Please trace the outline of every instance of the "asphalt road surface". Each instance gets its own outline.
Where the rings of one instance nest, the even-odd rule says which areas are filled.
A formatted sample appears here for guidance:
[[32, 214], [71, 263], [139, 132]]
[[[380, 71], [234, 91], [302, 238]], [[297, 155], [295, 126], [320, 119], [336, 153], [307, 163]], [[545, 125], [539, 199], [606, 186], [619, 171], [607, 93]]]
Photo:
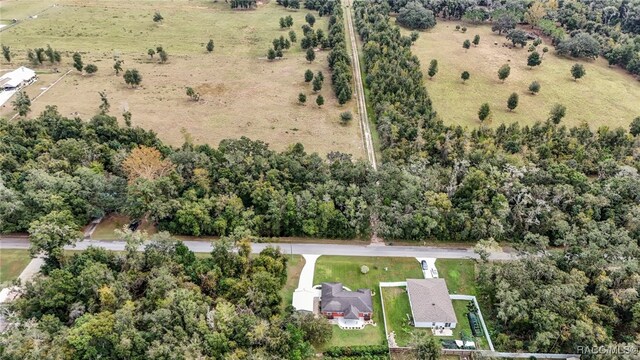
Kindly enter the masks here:
[[[379, 246], [357, 245], [321, 244], [281, 243], [252, 243], [252, 250], [256, 253], [269, 246], [280, 248], [284, 254], [306, 254], [352, 256], [409, 257], [421, 257], [455, 259], [478, 259], [472, 248], [465, 248], [410, 246]], [[125, 241], [84, 240], [77, 243], [75, 247], [69, 246], [64, 249], [71, 250], [83, 250], [90, 246], [102, 247], [108, 250], [123, 251], [125, 247]], [[13, 238], [3, 237], [0, 241], [0, 249], [29, 249], [28, 239], [17, 237]], [[184, 241], [185, 245], [192, 251], [202, 253], [210, 252], [212, 248], [211, 243], [206, 241]], [[513, 260], [518, 256], [514, 253], [509, 253], [501, 251], [491, 253], [490, 260]]]

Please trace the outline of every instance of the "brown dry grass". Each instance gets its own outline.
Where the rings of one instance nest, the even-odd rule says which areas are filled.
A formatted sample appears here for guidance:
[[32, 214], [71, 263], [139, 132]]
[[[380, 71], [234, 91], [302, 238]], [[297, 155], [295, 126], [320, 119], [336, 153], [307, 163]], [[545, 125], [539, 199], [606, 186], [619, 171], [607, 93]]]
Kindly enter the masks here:
[[[195, 142], [217, 145], [222, 139], [244, 136], [265, 141], [278, 151], [300, 141], [307, 150], [325, 154], [331, 151], [348, 152], [359, 158], [363, 157], [363, 149], [358, 122], [342, 125], [338, 115], [347, 109], [355, 113], [355, 101], [339, 107], [330, 85], [330, 72], [325, 58], [328, 52], [320, 51], [312, 64], [307, 63], [299, 46], [306, 10], [291, 12], [279, 7], [273, 2], [260, 6], [258, 10], [238, 12], [228, 10], [228, 4], [201, 1], [139, 2], [133, 10], [129, 1], [114, 0], [107, 3], [67, 0], [62, 5], [46, 12], [41, 22], [33, 21], [23, 23], [3, 34], [3, 42], [7, 41], [18, 55], [17, 62], [23, 62], [26, 48], [48, 44], [65, 52], [60, 70], [71, 68], [71, 51], [82, 48], [84, 63], [95, 63], [100, 70], [93, 76], [82, 75], [74, 71], [32, 105], [32, 115], [38, 114], [48, 105], [57, 105], [63, 115], [87, 119], [98, 113], [99, 91], [106, 91], [111, 105], [110, 114], [122, 118], [122, 112], [131, 111], [134, 125], [155, 130], [162, 139], [173, 145], [181, 145], [186, 131]], [[273, 39], [289, 32], [278, 29], [278, 18], [290, 14], [294, 17], [294, 28], [299, 38], [282, 60], [270, 62], [263, 58]], [[143, 77], [142, 85], [136, 89], [129, 88], [121, 77], [116, 77], [112, 68], [114, 51], [124, 60], [123, 69], [137, 68]], [[315, 104], [316, 95], [311, 90], [311, 85], [303, 82], [303, 73], [307, 68], [324, 72], [326, 81], [321, 92], [326, 104], [320, 109]], [[169, 54], [169, 63], [160, 64], [146, 56], [146, 49], [161, 42]], [[26, 90], [32, 98], [58, 77], [41, 75], [41, 80]], [[187, 86], [193, 87], [203, 96], [200, 102], [190, 101], [184, 92]], [[156, 8], [160, 8], [166, 20], [162, 25], [153, 24], [150, 18]], [[212, 54], [206, 54], [202, 45], [211, 37], [217, 45]], [[296, 102], [299, 92], [307, 93], [307, 104], [303, 107]], [[318, 19], [315, 27], [326, 30], [326, 17]], [[0, 115], [13, 116], [8, 105], [0, 111]], [[82, 32], [83, 36], [63, 36], [65, 28], [69, 33]], [[121, 27], [135, 31], [116, 34]], [[93, 38], [84, 35], [95, 33], [100, 36]], [[104, 23], [107, 28], [101, 28], [96, 25]], [[54, 22], [59, 28], [49, 28]], [[67, 20], [72, 14], [73, 22]]]
[[[628, 127], [631, 120], [640, 114], [640, 83], [622, 69], [607, 67], [605, 59], [599, 58], [595, 62], [557, 57], [551, 44], [538, 45], [539, 53], [545, 45], [551, 50], [545, 55], [541, 66], [531, 69], [526, 65], [527, 47], [510, 49], [501, 46], [506, 42], [505, 36], [492, 33], [489, 25], [466, 25], [468, 29], [466, 33], [455, 31], [456, 22], [439, 19], [436, 27], [420, 34], [420, 38], [412, 48], [413, 53], [418, 56], [426, 79], [425, 83], [438, 113], [446, 123], [472, 127], [480, 124], [477, 115], [480, 105], [486, 101], [490, 104], [493, 114], [490, 126], [518, 122], [522, 125], [531, 124], [538, 120], [545, 121], [554, 102], [564, 104], [567, 108], [567, 114], [562, 123], [573, 126], [586, 122], [593, 128], [603, 125]], [[586, 76], [576, 82], [571, 78], [570, 69], [576, 61], [585, 65]], [[519, 93], [519, 107], [513, 112], [509, 112], [506, 106], [508, 97], [513, 92]], [[504, 84], [497, 77], [498, 67], [508, 63], [511, 67], [511, 74]], [[426, 76], [430, 60], [436, 58], [439, 63], [439, 73], [431, 80]], [[465, 39], [472, 40], [475, 34], [479, 34], [481, 38], [479, 47], [472, 46], [467, 52], [461, 46]], [[542, 91], [537, 95], [531, 95], [528, 91], [529, 84], [535, 80], [540, 82]], [[466, 70], [471, 73], [470, 80], [463, 84], [459, 75]]]

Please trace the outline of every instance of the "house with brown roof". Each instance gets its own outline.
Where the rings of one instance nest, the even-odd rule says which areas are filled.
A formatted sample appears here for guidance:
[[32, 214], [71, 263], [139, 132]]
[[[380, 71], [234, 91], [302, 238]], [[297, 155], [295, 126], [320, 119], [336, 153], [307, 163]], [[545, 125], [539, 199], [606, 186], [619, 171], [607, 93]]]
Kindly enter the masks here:
[[456, 327], [457, 321], [456, 316], [445, 280], [440, 278], [432, 278], [428, 279], [407, 279], [407, 291], [415, 327], [424, 328], [439, 328], [452, 329]]
[[370, 289], [359, 289], [356, 291], [350, 291], [344, 288], [342, 283], [334, 282], [330, 283], [322, 283], [321, 288], [320, 311], [326, 318], [335, 320], [338, 325], [343, 328], [360, 328], [364, 326], [365, 322], [370, 321], [373, 314], [372, 296]]

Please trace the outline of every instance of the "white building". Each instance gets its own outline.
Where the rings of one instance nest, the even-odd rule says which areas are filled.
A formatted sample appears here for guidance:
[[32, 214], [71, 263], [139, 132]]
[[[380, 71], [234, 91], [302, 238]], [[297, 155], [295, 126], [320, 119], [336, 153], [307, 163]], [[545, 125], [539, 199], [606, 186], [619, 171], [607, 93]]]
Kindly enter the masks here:
[[407, 289], [413, 318], [415, 327], [422, 328], [447, 329], [452, 329], [456, 327], [457, 321], [456, 315], [449, 294], [445, 280], [440, 278], [433, 278], [429, 279], [407, 279]]
[[7, 73], [0, 77], [0, 89], [4, 91], [9, 91], [18, 90], [36, 81], [37, 77], [36, 73], [32, 70], [23, 66], [22, 67]]

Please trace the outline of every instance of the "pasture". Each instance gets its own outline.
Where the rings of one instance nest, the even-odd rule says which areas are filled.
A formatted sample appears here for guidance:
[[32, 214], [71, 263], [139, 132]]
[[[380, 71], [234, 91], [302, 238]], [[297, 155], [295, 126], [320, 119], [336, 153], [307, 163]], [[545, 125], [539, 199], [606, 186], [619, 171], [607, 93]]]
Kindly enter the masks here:
[[[51, 46], [62, 53], [62, 63], [56, 66], [61, 74], [72, 68], [71, 54], [76, 51], [82, 53], [84, 64], [93, 63], [99, 68], [95, 75], [83, 75], [75, 70], [33, 103], [31, 116], [37, 115], [48, 105], [57, 105], [63, 115], [88, 119], [97, 113], [100, 100], [98, 91], [105, 91], [111, 105], [110, 114], [122, 120], [122, 112], [131, 111], [133, 125], [156, 131], [162, 139], [172, 145], [181, 145], [187, 135], [195, 142], [216, 145], [223, 139], [243, 136], [268, 142], [274, 149], [283, 150], [293, 143], [301, 142], [309, 152], [315, 151], [323, 155], [331, 151], [343, 151], [359, 158], [364, 155], [358, 121], [343, 124], [338, 117], [342, 111], [356, 111], [355, 99], [341, 107], [331, 90], [330, 73], [326, 59], [328, 51], [318, 51], [314, 62], [309, 65], [299, 44], [303, 36], [301, 28], [308, 10], [289, 11], [271, 2], [257, 6], [257, 10], [241, 11], [231, 10], [225, 2], [176, 0], [172, 1], [135, 1], [114, 0], [110, 2], [63, 0], [58, 5], [31, 19], [3, 32], [3, 44], [11, 46], [15, 65], [27, 64], [26, 51], [30, 48]], [[273, 39], [281, 36], [288, 37], [288, 30], [279, 29], [278, 18], [289, 15], [294, 19], [293, 27], [298, 39], [280, 60], [268, 61], [266, 55]], [[136, 68], [142, 76], [142, 84], [135, 89], [126, 85], [121, 74], [117, 77], [112, 67], [116, 58], [124, 61], [123, 70]], [[304, 82], [303, 75], [307, 68], [325, 75], [324, 87], [316, 95], [309, 84]], [[152, 58], [147, 55], [147, 49], [162, 46], [169, 55], [167, 63], [159, 64], [157, 55]], [[54, 81], [41, 76], [41, 80], [27, 90], [32, 98]], [[186, 94], [186, 87], [191, 87], [201, 94], [201, 101], [191, 101]], [[316, 11], [315, 29], [327, 30], [327, 17], [319, 18]], [[212, 38], [216, 46], [212, 53], [206, 53], [205, 44]], [[158, 10], [165, 19], [160, 23], [154, 23], [151, 16]], [[296, 99], [301, 92], [307, 94], [307, 103], [301, 106]], [[54, 66], [45, 65], [34, 68], [38, 72], [48, 73]], [[325, 98], [325, 106], [319, 107], [314, 103], [319, 93]], [[0, 112], [0, 116], [14, 116], [8, 105]], [[3, 6], [10, 7], [19, 1], [3, 1]]]
[[[603, 125], [614, 127], [621, 126], [627, 129], [632, 119], [640, 114], [640, 82], [635, 80], [622, 69], [608, 67], [603, 57], [594, 61], [573, 59], [557, 56], [549, 41], [538, 46], [538, 51], [542, 56], [542, 48], [546, 46], [550, 49], [543, 57], [542, 64], [531, 69], [527, 66], [528, 46], [510, 49], [502, 44], [511, 42], [502, 35], [491, 32], [491, 25], [474, 25], [451, 21], [445, 21], [439, 18], [438, 23], [432, 30], [420, 32], [420, 37], [411, 49], [420, 60], [426, 86], [436, 111], [445, 123], [470, 127], [479, 126], [478, 111], [482, 103], [489, 102], [494, 118], [485, 124], [493, 127], [518, 122], [522, 125], [530, 125], [537, 121], [546, 120], [553, 105], [559, 103], [567, 106], [566, 117], [561, 121], [568, 126], [577, 126], [586, 121], [593, 129]], [[582, 63], [586, 70], [586, 76], [576, 81], [571, 77], [570, 69], [574, 63]], [[507, 109], [507, 99], [513, 91], [519, 95], [519, 105], [512, 113]], [[497, 70], [504, 64], [510, 64], [511, 73], [504, 83], [498, 79]], [[431, 59], [438, 59], [439, 71], [431, 80], [427, 74]], [[477, 33], [481, 38], [478, 46], [465, 50], [462, 45], [465, 39], [472, 40]], [[532, 80], [541, 83], [541, 90], [536, 96], [529, 93], [528, 88]], [[460, 76], [463, 71], [470, 72], [470, 79], [463, 83]], [[456, 24], [468, 27], [466, 34], [455, 30]]]

